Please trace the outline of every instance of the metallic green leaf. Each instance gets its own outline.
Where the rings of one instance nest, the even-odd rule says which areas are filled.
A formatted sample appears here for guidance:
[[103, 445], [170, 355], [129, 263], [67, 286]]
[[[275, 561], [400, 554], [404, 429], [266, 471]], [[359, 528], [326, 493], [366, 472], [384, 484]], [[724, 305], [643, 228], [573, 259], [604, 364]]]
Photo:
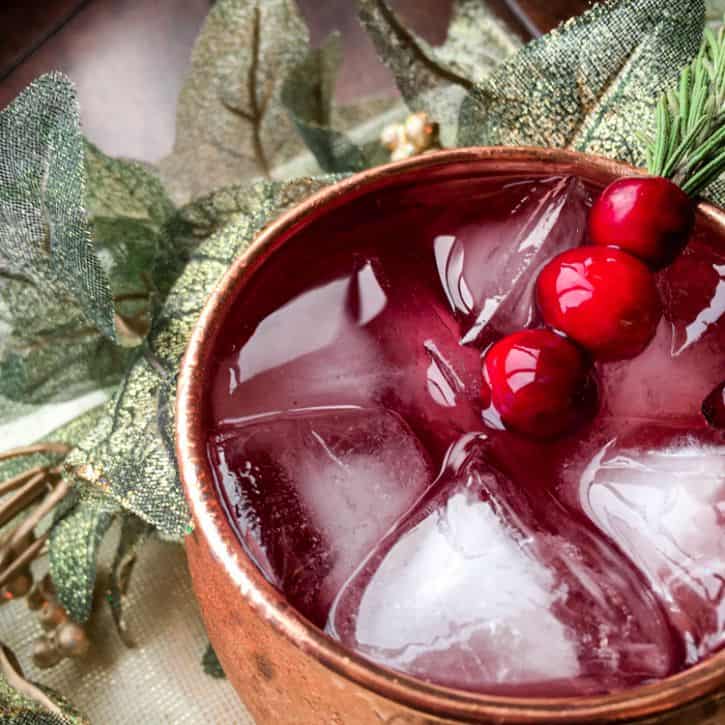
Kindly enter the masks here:
[[35, 700], [13, 688], [2, 674], [0, 674], [0, 721], [5, 725], [90, 725], [88, 720], [72, 707], [68, 701], [57, 693], [36, 683], [31, 683], [59, 709], [60, 715], [51, 712]]
[[283, 86], [281, 99], [295, 124], [297, 130], [316, 159], [321, 169], [330, 173], [359, 171], [371, 165], [362, 148], [356, 145], [344, 133], [332, 128], [335, 82], [341, 57], [340, 37], [333, 33], [321, 47], [311, 50], [303, 61], [293, 69]]
[[308, 48], [307, 31], [293, 0], [218, 0], [212, 8], [193, 50], [190, 73], [181, 92], [177, 113], [176, 141], [172, 154], [161, 162], [164, 179], [175, 200], [182, 203], [224, 186], [241, 183], [253, 177], [269, 177], [273, 167], [297, 154], [302, 146], [292, 124], [279, 99], [282, 84], [289, 71], [304, 58]]
[[139, 551], [154, 533], [153, 527], [132, 514], [126, 513], [123, 520], [119, 542], [111, 569], [107, 597], [113, 619], [120, 637], [129, 648], [136, 645], [128, 630], [124, 615], [126, 594], [137, 559]]
[[73, 84], [61, 74], [51, 73], [36, 80], [6, 109], [0, 113], [0, 249], [0, 295], [9, 279], [35, 290], [37, 295], [55, 298], [77, 309], [90, 325], [98, 328], [110, 339], [115, 339], [114, 316], [109, 283], [96, 256], [84, 208], [85, 178], [83, 162], [83, 140], [80, 132], [78, 102]]
[[[0, 421], [28, 411], [28, 406], [68, 399], [89, 391], [118, 383], [132, 355], [100, 332], [73, 297], [73, 280], [67, 279], [68, 289], [60, 291], [35, 278], [50, 264], [50, 275], [59, 266], [56, 260], [29, 259], [26, 272], [16, 265], [3, 277], [3, 241], [18, 231], [0, 202], [0, 328], [0, 379], [0, 399], [19, 402], [0, 407]], [[95, 243], [89, 249], [92, 265], [103, 277], [105, 288], [111, 292], [117, 340], [127, 345], [137, 344], [149, 328], [152, 303], [169, 288], [167, 258], [177, 256], [168, 238], [167, 224], [175, 211], [158, 178], [139, 162], [110, 159], [81, 137], [77, 127], [77, 107], [57, 104], [56, 132], [81, 155], [82, 167], [77, 172], [81, 206], [77, 212], [85, 235], [90, 230]], [[66, 169], [52, 172], [65, 174], [69, 191], [77, 184]], [[13, 199], [13, 184], [0, 186], [0, 192]], [[54, 145], [50, 163], [57, 164], [53, 159], [63, 145]], [[43, 169], [35, 168], [22, 174], [40, 175]], [[72, 92], [72, 86], [62, 80], [66, 93]], [[36, 105], [49, 102], [47, 98], [34, 101]], [[33, 87], [25, 93], [34, 94]]]
[[98, 487], [107, 497], [152, 525], [166, 538], [181, 539], [187, 531], [189, 515], [178, 478], [174, 448], [174, 404], [177, 371], [192, 329], [209, 293], [234, 258], [249, 245], [255, 234], [266, 222], [309, 194], [334, 180], [328, 177], [320, 179], [301, 179], [289, 182], [259, 182], [242, 192], [238, 189], [220, 192], [220, 204], [216, 206], [212, 197], [185, 209], [187, 234], [216, 230], [193, 253], [187, 266], [169, 294], [149, 336], [137, 355], [116, 395], [108, 404], [101, 420], [96, 427], [67, 459], [67, 464], [75, 470], [78, 477]]
[[213, 648], [210, 643], [205, 651], [202, 658], [202, 668], [206, 674], [215, 679], [224, 679], [226, 676], [219, 660]]
[[441, 125], [441, 140], [447, 145], [455, 142], [459, 109], [464, 96], [492, 72], [499, 63], [518, 49], [520, 42], [514, 34], [507, 30], [481, 0], [457, 0], [446, 43], [439, 47], [433, 47], [404, 26], [385, 0], [358, 0], [361, 20], [368, 31], [382, 60], [390, 69], [404, 98], [413, 111], [425, 111]]
[[638, 138], [652, 134], [654, 127], [655, 105], [660, 93], [675, 81], [679, 72], [697, 53], [702, 35], [704, 19], [704, 0], [609, 0], [526, 46], [516, 55], [503, 63], [488, 79], [476, 86], [462, 106], [459, 145], [527, 145], [571, 148], [626, 161], [639, 165], [644, 162], [644, 145]]
[[88, 490], [84, 487], [66, 498], [59, 507], [49, 540], [49, 571], [56, 589], [58, 599], [73, 620], [83, 624], [92, 612], [93, 592], [96, 578], [98, 549], [105, 534], [119, 511], [119, 507], [112, 500], [96, 491]]

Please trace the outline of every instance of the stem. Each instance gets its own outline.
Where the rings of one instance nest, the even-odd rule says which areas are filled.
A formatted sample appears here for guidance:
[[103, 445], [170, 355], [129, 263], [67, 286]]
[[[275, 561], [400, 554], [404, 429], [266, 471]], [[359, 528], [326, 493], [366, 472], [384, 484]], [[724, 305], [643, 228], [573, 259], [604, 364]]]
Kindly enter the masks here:
[[6, 480], [0, 484], [0, 497], [1, 497], [17, 489], [29, 479], [39, 473], [47, 473], [48, 471], [47, 466], [37, 466], [37, 467], [29, 469]]
[[20, 555], [15, 558], [9, 566], [0, 572], [0, 587], [4, 587], [10, 581], [20, 572], [24, 569], [35, 559], [42, 549], [50, 534], [46, 532], [25, 549]]
[[20, 457], [32, 455], [38, 453], [44, 454], [45, 453], [52, 454], [67, 455], [71, 449], [68, 445], [60, 443], [40, 443], [13, 449], [0, 453], [0, 462]]
[[45, 472], [41, 472], [34, 476], [10, 498], [0, 506], [0, 526], [3, 526], [11, 520], [21, 511], [43, 494], [43, 490], [47, 485], [47, 481]]
[[67, 481], [63, 480], [53, 489], [31, 515], [22, 522], [12, 535], [7, 545], [11, 550], [21, 543], [23, 538], [33, 531], [35, 527], [45, 515], [51, 511], [69, 492], [71, 487]]

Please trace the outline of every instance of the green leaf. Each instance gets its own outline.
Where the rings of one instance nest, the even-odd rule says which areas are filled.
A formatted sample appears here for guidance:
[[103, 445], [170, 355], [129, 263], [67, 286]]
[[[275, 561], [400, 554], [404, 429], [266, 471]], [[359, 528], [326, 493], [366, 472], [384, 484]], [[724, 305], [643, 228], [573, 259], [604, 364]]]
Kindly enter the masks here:
[[49, 540], [49, 569], [59, 601], [74, 621], [82, 623], [88, 619], [92, 611], [93, 593], [96, 578], [98, 550], [104, 536], [120, 509], [112, 500], [95, 491], [87, 490], [83, 487], [66, 498], [58, 509]]
[[248, 246], [258, 230], [272, 218], [334, 179], [329, 178], [301, 179], [289, 182], [259, 182], [242, 192], [238, 189], [220, 192], [218, 207], [214, 202], [216, 195], [184, 210], [187, 234], [214, 232], [192, 253], [191, 260], [170, 293], [153, 328], [115, 396], [109, 403], [99, 424], [66, 460], [77, 476], [97, 487], [109, 498], [157, 528], [162, 537], [182, 539], [189, 525], [189, 514], [178, 479], [174, 448], [174, 408], [177, 372], [192, 329], [210, 292], [236, 256]]
[[[69, 399], [92, 390], [117, 384], [132, 355], [115, 343], [137, 344], [149, 327], [152, 302], [164, 292], [157, 269], [167, 270], [166, 259], [175, 253], [166, 239], [166, 226], [174, 210], [159, 181], [147, 168], [136, 162], [111, 159], [83, 139], [78, 128], [78, 109], [72, 84], [61, 76], [46, 76], [28, 89], [9, 110], [0, 115], [0, 140], [13, 130], [21, 141], [6, 142], [11, 151], [0, 173], [0, 400], [10, 401], [0, 406], [0, 421], [27, 412], [40, 403]], [[86, 280], [94, 280], [109, 296], [114, 340], [103, 334], [76, 296]], [[43, 250], [42, 223], [52, 231], [54, 241], [48, 257]], [[47, 128], [36, 128], [27, 118], [29, 114], [41, 118], [53, 113]], [[27, 239], [28, 251], [20, 254], [15, 239]], [[65, 247], [81, 249], [69, 257]], [[22, 134], [17, 127], [22, 122], [26, 127]], [[63, 268], [74, 261], [72, 272]], [[42, 175], [48, 176], [43, 190]], [[12, 258], [5, 247], [12, 247]]]
[[218, 0], [212, 8], [193, 50], [190, 73], [181, 92], [177, 113], [176, 140], [172, 154], [160, 163], [164, 179], [174, 199], [182, 203], [224, 186], [240, 183], [252, 177], [269, 177], [273, 167], [299, 153], [301, 145], [291, 121], [280, 102], [281, 86], [289, 71], [303, 59], [308, 49], [307, 31], [292, 0]]
[[5, 110], [0, 113], [0, 144], [3, 150], [0, 159], [0, 294], [9, 280], [35, 291], [37, 297], [54, 298], [76, 309], [89, 325], [96, 327], [111, 339], [115, 339], [114, 314], [109, 283], [96, 256], [84, 208], [85, 178], [83, 163], [83, 140], [80, 132], [78, 102], [73, 84], [61, 74], [51, 73], [36, 80]]
[[494, 15], [481, 0], [457, 0], [446, 41], [441, 47], [433, 47], [404, 26], [385, 0], [358, 0], [361, 20], [368, 31], [382, 60], [390, 69], [404, 98], [412, 111], [426, 111], [441, 127], [441, 139], [445, 145], [455, 142], [459, 109], [463, 98], [503, 60], [518, 49], [520, 42], [516, 36], [501, 25]]
[[675, 81], [679, 72], [697, 53], [702, 35], [704, 19], [704, 0], [609, 0], [524, 47], [518, 54], [502, 64], [492, 75], [469, 94], [461, 109], [459, 145], [527, 145], [569, 148], [602, 155], [640, 165], [645, 160], [645, 149], [640, 137], [653, 134], [655, 121], [655, 108], [658, 96]]
[[55, 707], [60, 714], [52, 712], [35, 699], [13, 688], [6, 678], [0, 673], [0, 713], [2, 725], [90, 725], [89, 721], [70, 705], [68, 701], [57, 693], [48, 688], [32, 683], [28, 683], [50, 701], [49, 705]]
[[128, 629], [124, 616], [124, 610], [127, 591], [136, 562], [139, 551], [154, 533], [155, 529], [134, 515], [126, 513], [122, 525], [120, 539], [111, 570], [107, 597], [113, 619], [120, 637], [127, 647], [134, 647], [135, 643]]
[[222, 679], [226, 678], [224, 671], [213, 647], [209, 644], [202, 657], [202, 668], [206, 674], [215, 679]]
[[283, 86], [281, 98], [302, 138], [317, 160], [322, 170], [330, 173], [359, 171], [371, 165], [362, 148], [356, 145], [343, 133], [332, 128], [335, 82], [341, 57], [341, 51], [339, 34], [332, 34], [321, 47], [311, 50], [303, 61], [293, 69]]

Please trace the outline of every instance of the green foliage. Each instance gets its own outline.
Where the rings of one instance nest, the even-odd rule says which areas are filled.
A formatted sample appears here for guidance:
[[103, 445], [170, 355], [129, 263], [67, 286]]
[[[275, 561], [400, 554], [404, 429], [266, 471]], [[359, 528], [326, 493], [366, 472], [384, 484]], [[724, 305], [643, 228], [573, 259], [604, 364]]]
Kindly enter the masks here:
[[717, 34], [708, 26], [700, 52], [694, 61], [682, 71], [677, 86], [661, 96], [657, 108], [655, 137], [647, 149], [648, 168], [652, 174], [671, 178], [689, 194], [695, 196], [719, 177], [725, 168], [725, 28], [721, 27]]
[[[39, 692], [50, 701], [49, 705], [57, 707], [57, 712], [52, 712], [37, 701], [26, 694], [20, 692], [12, 687], [4, 676], [0, 673], [0, 721], [5, 725], [90, 725], [88, 720], [72, 707], [68, 701], [57, 693], [45, 687], [30, 683]], [[17, 663], [13, 662], [18, 671]], [[5, 657], [9, 652], [5, 650]]]
[[502, 26], [493, 13], [479, 0], [457, 0], [445, 43], [439, 47], [433, 47], [406, 27], [394, 13], [386, 0], [358, 0], [361, 20], [368, 31], [381, 58], [391, 71], [404, 98], [411, 110], [426, 112], [440, 124], [442, 142], [447, 145], [455, 142], [459, 110], [463, 98], [503, 60], [515, 52], [521, 44], [516, 36]]
[[64, 77], [53, 74], [36, 81], [0, 118], [0, 138], [8, 152], [0, 164], [0, 421], [12, 418], [42, 403], [68, 399], [89, 391], [118, 384], [132, 355], [124, 346], [137, 345], [149, 327], [152, 302], [171, 285], [164, 277], [168, 258], [175, 253], [168, 241], [166, 226], [174, 211], [158, 179], [141, 163], [110, 159], [82, 138], [78, 125], [78, 111], [74, 88]]
[[119, 505], [99, 492], [84, 488], [79, 492], [75, 492], [66, 498], [57, 512], [49, 543], [49, 570], [55, 586], [58, 599], [73, 620], [82, 624], [88, 619], [92, 611], [93, 593], [96, 578], [98, 549], [113, 520], [120, 512]]
[[294, 68], [284, 83], [281, 97], [299, 133], [316, 158], [322, 170], [331, 173], [361, 170], [371, 165], [363, 149], [356, 145], [343, 133], [332, 128], [335, 82], [341, 57], [339, 35], [333, 33], [320, 48], [310, 50], [305, 59]]
[[78, 104], [74, 86], [61, 74], [52, 73], [35, 80], [0, 116], [0, 137], [3, 147], [0, 163], [0, 292], [5, 297], [6, 280], [11, 280], [36, 291], [38, 297], [54, 298], [76, 309], [79, 315], [109, 338], [115, 339], [114, 314], [108, 281], [96, 256], [84, 209], [85, 179], [83, 164], [83, 140], [80, 132]]
[[704, 22], [704, 0], [609, 0], [526, 46], [515, 56], [501, 64], [490, 77], [471, 91], [461, 109], [459, 145], [527, 145], [569, 148], [607, 156], [639, 165], [644, 162], [644, 146], [639, 140], [641, 133], [650, 134], [654, 129], [654, 110], [657, 98], [673, 81], [681, 68], [692, 60], [699, 48]]
[[301, 151], [301, 145], [288, 116], [280, 101], [282, 84], [287, 75], [304, 57], [308, 49], [307, 31], [293, 0], [218, 0], [211, 9], [192, 54], [191, 70], [181, 92], [177, 112], [176, 140], [172, 154], [161, 163], [162, 173], [174, 199], [182, 203], [222, 187], [240, 183], [252, 177], [270, 177], [272, 168]]
[[193, 252], [183, 273], [169, 294], [148, 338], [140, 349], [122, 384], [96, 427], [67, 459], [67, 464], [75, 469], [79, 477], [102, 491], [104, 496], [157, 528], [162, 537], [181, 540], [187, 531], [189, 515], [178, 478], [174, 448], [174, 405], [177, 370], [192, 329], [209, 293], [235, 257], [247, 247], [258, 230], [269, 220], [332, 179], [301, 179], [289, 182], [260, 182], [244, 190], [225, 190], [204, 200], [181, 211], [186, 235], [212, 235]]
[[209, 644], [202, 657], [202, 668], [206, 674], [215, 679], [224, 679], [226, 676], [214, 649]]

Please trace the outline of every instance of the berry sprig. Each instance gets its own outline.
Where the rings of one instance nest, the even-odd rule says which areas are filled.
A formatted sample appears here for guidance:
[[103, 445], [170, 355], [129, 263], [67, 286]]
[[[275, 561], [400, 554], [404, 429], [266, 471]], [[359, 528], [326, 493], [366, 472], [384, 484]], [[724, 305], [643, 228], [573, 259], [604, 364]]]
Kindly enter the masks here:
[[[592, 245], [568, 250], [545, 264], [536, 282], [536, 299], [543, 321], [554, 331], [526, 330], [509, 335], [492, 346], [484, 355], [482, 395], [486, 418], [518, 432], [538, 438], [554, 437], [570, 430], [580, 421], [584, 412], [593, 410], [592, 361], [624, 360], [640, 354], [654, 337], [663, 311], [652, 272], [673, 262], [686, 245], [695, 222], [695, 197], [725, 171], [725, 26], [717, 35], [708, 29], [698, 56], [682, 73], [677, 88], [664, 94], [657, 105], [655, 137], [646, 150], [650, 175], [619, 179], [607, 186], [592, 206], [587, 224]], [[721, 385], [705, 401], [703, 412], [710, 425], [725, 426], [725, 402]]]

